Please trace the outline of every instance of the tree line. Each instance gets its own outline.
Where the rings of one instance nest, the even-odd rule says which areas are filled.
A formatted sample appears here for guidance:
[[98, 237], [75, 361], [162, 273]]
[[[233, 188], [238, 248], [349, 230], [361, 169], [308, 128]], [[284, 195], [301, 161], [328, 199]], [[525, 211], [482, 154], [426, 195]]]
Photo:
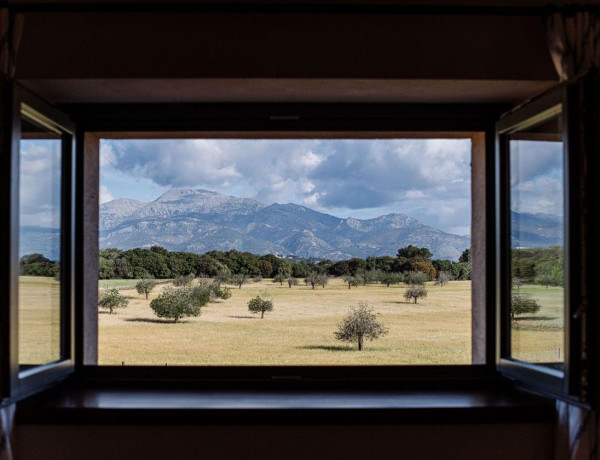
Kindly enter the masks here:
[[399, 250], [397, 257], [383, 256], [350, 259], [336, 262], [329, 260], [288, 260], [271, 254], [259, 255], [235, 250], [225, 251], [211, 251], [201, 255], [188, 252], [169, 251], [159, 246], [154, 246], [149, 249], [141, 248], [127, 250], [113, 249], [104, 249], [100, 251], [99, 266], [99, 279], [138, 279], [150, 276], [159, 279], [175, 278], [192, 273], [198, 277], [225, 278], [234, 275], [245, 275], [249, 278], [276, 278], [283, 282], [288, 278], [309, 278], [315, 274], [333, 277], [354, 276], [369, 284], [374, 276], [388, 275], [414, 271], [425, 273], [430, 281], [437, 278], [437, 272], [446, 271], [454, 280], [464, 280], [470, 278], [470, 257], [468, 248], [463, 254], [458, 262], [433, 258], [429, 249], [410, 245]]

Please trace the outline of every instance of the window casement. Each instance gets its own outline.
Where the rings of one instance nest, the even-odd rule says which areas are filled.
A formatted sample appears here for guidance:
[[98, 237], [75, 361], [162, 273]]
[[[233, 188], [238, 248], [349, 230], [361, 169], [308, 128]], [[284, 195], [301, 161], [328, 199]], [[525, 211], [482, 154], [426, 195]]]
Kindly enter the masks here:
[[[8, 178], [11, 184], [10, 266], [5, 267], [11, 281], [9, 300], [11, 307], [5, 317], [5, 332], [10, 332], [11, 366], [2, 370], [11, 377], [11, 392], [3, 396], [16, 398], [52, 384], [72, 371], [80, 378], [137, 379], [146, 381], [161, 378], [210, 382], [230, 380], [241, 382], [269, 381], [273, 386], [282, 381], [337, 382], [354, 380], [370, 386], [384, 382], [393, 388], [400, 388], [399, 382], [460, 380], [478, 378], [493, 381], [504, 375], [542, 391], [588, 404], [593, 400], [588, 383], [592, 376], [586, 371], [591, 337], [586, 331], [594, 321], [582, 300], [586, 282], [580, 283], [585, 268], [582, 262], [586, 247], [582, 236], [591, 224], [574, 218], [585, 211], [575, 177], [586, 177], [581, 171], [582, 156], [578, 152], [583, 140], [574, 141], [575, 128], [581, 121], [581, 100], [576, 97], [592, 76], [562, 86], [499, 119], [507, 107], [494, 105], [452, 105], [430, 106], [417, 105], [277, 104], [234, 104], [126, 105], [77, 105], [61, 107], [76, 124], [65, 121], [49, 123], [57, 111], [41, 103], [34, 106], [43, 126], [49, 124], [59, 133], [62, 141], [61, 262], [60, 282], [61, 302], [61, 352], [59, 360], [19, 372], [18, 351], [19, 311], [17, 305], [19, 208], [18, 167], [19, 142], [23, 137], [13, 116], [12, 165]], [[318, 136], [328, 133], [350, 133], [354, 136], [375, 137], [377, 133], [408, 133], [418, 137], [446, 135], [471, 137], [473, 144], [473, 259], [475, 276], [480, 276], [473, 288], [473, 366], [325, 367], [245, 367], [233, 368], [97, 367], [97, 363], [98, 159], [100, 138], [115, 137], [197, 137], [262, 137]], [[564, 175], [564, 346], [560, 352], [561, 363], [529, 362], [515, 354], [511, 344], [510, 298], [511, 290], [511, 228], [510, 141], [528, 142], [539, 134], [555, 142], [562, 140]], [[16, 113], [20, 116], [21, 99], [27, 108], [25, 92], [14, 90]], [[555, 120], [559, 113], [563, 120], [538, 134], [534, 128], [549, 120]], [[24, 383], [30, 374], [38, 376], [33, 386]], [[497, 120], [497, 150], [494, 154], [494, 127]], [[76, 150], [71, 142], [76, 131]]]
[[[537, 390], [577, 403], [592, 405], [596, 397], [590, 372], [594, 346], [595, 314], [589, 303], [593, 289], [590, 276], [591, 230], [594, 220], [590, 199], [595, 189], [590, 160], [597, 144], [597, 130], [592, 128], [597, 117], [597, 102], [591, 89], [599, 80], [595, 71], [584, 76], [562, 84], [505, 115], [497, 124], [496, 175], [496, 246], [497, 364], [502, 374]], [[544, 321], [525, 326], [514, 319], [514, 311], [536, 306], [551, 305], [553, 314]], [[528, 220], [532, 210], [537, 210], [539, 218], [554, 218], [556, 231], [553, 235], [538, 233]], [[537, 289], [521, 289], [523, 278], [536, 279]], [[545, 254], [547, 260], [533, 265], [530, 258]], [[542, 209], [552, 210], [551, 215], [542, 213]], [[546, 340], [539, 340], [545, 334]]]
[[[4, 261], [8, 286], [3, 320], [3, 389], [5, 398], [21, 398], [53, 384], [74, 370], [74, 257], [74, 222], [73, 218], [74, 198], [75, 132], [73, 123], [63, 114], [16, 85], [11, 93], [12, 105], [11, 125], [12, 129], [11, 150], [5, 161], [7, 181], [10, 185], [9, 208], [5, 224], [7, 257]], [[21, 273], [20, 256], [26, 252], [36, 259], [36, 269], [48, 272], [44, 282], [24, 282], [28, 277], [26, 273]], [[23, 236], [26, 232], [38, 234], [34, 247], [28, 246]], [[42, 246], [49, 258], [39, 253]], [[42, 314], [36, 314], [38, 309], [44, 310]]]

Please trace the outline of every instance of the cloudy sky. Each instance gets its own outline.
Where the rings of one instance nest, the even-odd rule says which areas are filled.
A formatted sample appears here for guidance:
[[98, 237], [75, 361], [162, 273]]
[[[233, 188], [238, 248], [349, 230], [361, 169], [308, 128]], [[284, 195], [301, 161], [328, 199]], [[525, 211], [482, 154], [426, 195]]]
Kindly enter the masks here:
[[19, 161], [20, 173], [19, 179], [20, 225], [25, 226], [35, 226], [51, 228], [60, 228], [61, 158], [61, 140], [21, 140]]
[[536, 141], [518, 141], [512, 140], [510, 144], [511, 154], [511, 206], [512, 210], [523, 213], [542, 213], [560, 216], [564, 215], [564, 190], [563, 183], [564, 165], [562, 143], [558, 142]]
[[198, 139], [194, 140], [103, 140], [101, 147], [101, 203], [116, 198], [131, 198], [147, 202], [156, 199], [162, 192], [175, 187], [203, 188], [231, 196], [253, 198], [265, 203], [296, 203], [340, 217], [371, 218], [390, 213], [403, 213], [448, 232], [464, 235], [470, 235], [470, 139], [441, 139], [419, 140], [406, 139], [330, 140], [317, 139], [293, 140], [239, 140]]

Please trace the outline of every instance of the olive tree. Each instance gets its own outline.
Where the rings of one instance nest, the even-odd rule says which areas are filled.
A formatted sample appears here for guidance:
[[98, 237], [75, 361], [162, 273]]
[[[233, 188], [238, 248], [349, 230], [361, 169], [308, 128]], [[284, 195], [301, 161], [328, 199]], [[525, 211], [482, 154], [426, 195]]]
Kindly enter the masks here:
[[357, 277], [350, 275], [344, 275], [343, 278], [344, 282], [348, 284], [348, 289], [351, 289], [351, 286], [357, 286], [359, 285], [359, 281], [357, 278]]
[[306, 276], [305, 280], [305, 284], [308, 285], [310, 284], [313, 290], [315, 289], [315, 285], [320, 284], [320, 276], [321, 275], [316, 272], [312, 271]]
[[210, 299], [210, 292], [204, 285], [198, 285], [193, 287], [174, 288], [170, 287], [164, 289], [160, 295], [151, 301], [150, 306], [156, 315], [160, 318], [171, 318], [177, 324], [182, 317], [199, 316], [201, 312], [201, 307], [208, 303]]
[[230, 283], [236, 286], [240, 289], [241, 289], [242, 285], [247, 284], [248, 282], [248, 276], [245, 274], [235, 274], [230, 277]]
[[428, 276], [424, 273], [419, 271], [410, 271], [403, 274], [404, 283], [408, 285], [424, 285], [427, 280], [428, 280]]
[[380, 282], [388, 287], [393, 284], [398, 284], [403, 280], [403, 276], [399, 273], [389, 273], [381, 272], [379, 279]]
[[363, 350], [363, 342], [365, 338], [369, 340], [374, 340], [386, 334], [388, 330], [384, 325], [377, 320], [377, 314], [372, 310], [368, 308], [367, 302], [360, 301], [357, 307], [352, 307], [347, 315], [342, 322], [338, 324], [338, 331], [334, 332], [334, 336], [338, 340], [346, 342], [357, 342], [359, 351]]
[[123, 308], [128, 306], [129, 300], [124, 296], [120, 294], [119, 290], [115, 288], [105, 289], [100, 292], [98, 300], [98, 304], [99, 308], [105, 309], [109, 309], [109, 314], [112, 314], [114, 309], [119, 308]]
[[190, 273], [190, 274], [184, 276], [180, 276], [174, 279], [173, 283], [174, 285], [179, 287], [186, 286], [190, 285], [195, 278], [194, 274]]
[[263, 299], [261, 296], [257, 296], [248, 302], [248, 308], [250, 312], [258, 314], [259, 312], [261, 315], [261, 319], [265, 318], [264, 317], [264, 313], [273, 310], [273, 303], [272, 299], [270, 299], [266, 293], [262, 293]]
[[452, 278], [449, 272], [445, 271], [439, 271], [438, 274], [436, 282], [440, 287], [445, 287], [448, 283]]
[[137, 282], [136, 287], [137, 292], [140, 294], [145, 294], [145, 298], [148, 299], [149, 294], [157, 285], [158, 284], [156, 280], [152, 278], [144, 278], [146, 279], [141, 279]]
[[427, 295], [427, 290], [424, 285], [411, 285], [404, 294], [404, 298], [409, 302], [412, 298], [416, 305], [418, 298], [425, 298]]
[[327, 275], [328, 274], [323, 273], [319, 275], [318, 280], [318, 284], [325, 288], [325, 287], [328, 283], [329, 279]]
[[513, 292], [511, 295], [511, 319], [515, 320], [515, 316], [526, 314], [532, 314], [536, 313], [540, 310], [540, 306], [535, 299], [533, 299], [527, 295]]
[[293, 285], [298, 285], [298, 279], [292, 276], [290, 276], [287, 278], [287, 282], [290, 289]]

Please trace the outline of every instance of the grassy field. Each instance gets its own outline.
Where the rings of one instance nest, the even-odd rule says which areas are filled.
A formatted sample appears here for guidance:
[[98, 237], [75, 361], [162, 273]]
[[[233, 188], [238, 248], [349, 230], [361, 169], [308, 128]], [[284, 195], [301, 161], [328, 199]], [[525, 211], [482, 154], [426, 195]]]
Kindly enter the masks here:
[[[109, 280], [98, 280], [98, 288], [101, 289], [111, 288], [124, 289], [134, 289], [136, 284], [138, 280], [134, 279], [113, 279]], [[160, 280], [159, 283], [163, 284], [170, 280]]]
[[59, 345], [60, 333], [60, 283], [53, 278], [26, 276], [19, 276], [19, 364], [44, 364], [60, 359], [60, 349]]
[[[178, 324], [156, 318], [148, 304], [167, 285], [159, 285], [147, 301], [133, 289], [121, 292], [131, 300], [129, 306], [112, 315], [99, 312], [99, 364], [188, 365], [349, 365], [418, 364], [469, 364], [471, 359], [471, 287], [469, 281], [453, 281], [443, 288], [428, 282], [428, 297], [415, 304], [406, 302], [403, 297], [405, 285], [387, 287], [380, 285], [354, 287], [350, 290], [340, 280], [332, 280], [326, 288], [311, 289], [303, 285], [291, 288], [265, 280], [232, 289], [232, 298], [208, 304], [198, 318], [185, 318]], [[58, 283], [50, 278], [20, 277], [20, 362], [33, 364], [51, 361], [58, 357]], [[557, 353], [562, 353], [562, 289], [527, 285], [521, 287], [521, 292], [530, 294], [543, 306], [539, 313], [517, 320], [512, 329], [513, 354], [516, 358], [533, 362], [556, 361]], [[389, 334], [373, 342], [365, 341], [365, 351], [356, 352], [356, 345], [336, 341], [332, 333], [350, 307], [362, 299], [380, 314], [379, 318], [389, 329]], [[247, 302], [267, 288], [274, 301], [274, 311], [266, 314], [263, 320], [247, 311]], [[110, 287], [132, 287], [132, 280], [110, 280]]]
[[[234, 288], [232, 298], [207, 305], [198, 318], [188, 318], [177, 324], [155, 318], [148, 302], [160, 292], [161, 285], [152, 293], [148, 301], [134, 292], [123, 293], [130, 297], [130, 306], [113, 314], [99, 313], [100, 364], [124, 364], [215, 365], [349, 365], [374, 364], [468, 364], [470, 360], [470, 311], [470, 282], [453, 282], [443, 288], [429, 284], [429, 296], [417, 304], [408, 303], [402, 298], [406, 287], [374, 285], [349, 289], [341, 281], [333, 280], [325, 289], [300, 286], [290, 288], [265, 280], [260, 283], [251, 283], [239, 289]], [[332, 333], [351, 305], [356, 305], [359, 300], [366, 300], [380, 315], [380, 319], [389, 329], [388, 335], [374, 342], [366, 342], [364, 351], [356, 352], [356, 345], [336, 341]], [[263, 320], [247, 311], [247, 301], [267, 288], [274, 301], [274, 312], [266, 314]]]
[[524, 315], [514, 322], [511, 332], [512, 350], [512, 356], [520, 360], [530, 362], [562, 362], [564, 358], [564, 334], [563, 330], [564, 316], [564, 291], [562, 287], [545, 287], [537, 285], [523, 285], [518, 292], [529, 295], [538, 302], [541, 307], [540, 311], [533, 315]]

